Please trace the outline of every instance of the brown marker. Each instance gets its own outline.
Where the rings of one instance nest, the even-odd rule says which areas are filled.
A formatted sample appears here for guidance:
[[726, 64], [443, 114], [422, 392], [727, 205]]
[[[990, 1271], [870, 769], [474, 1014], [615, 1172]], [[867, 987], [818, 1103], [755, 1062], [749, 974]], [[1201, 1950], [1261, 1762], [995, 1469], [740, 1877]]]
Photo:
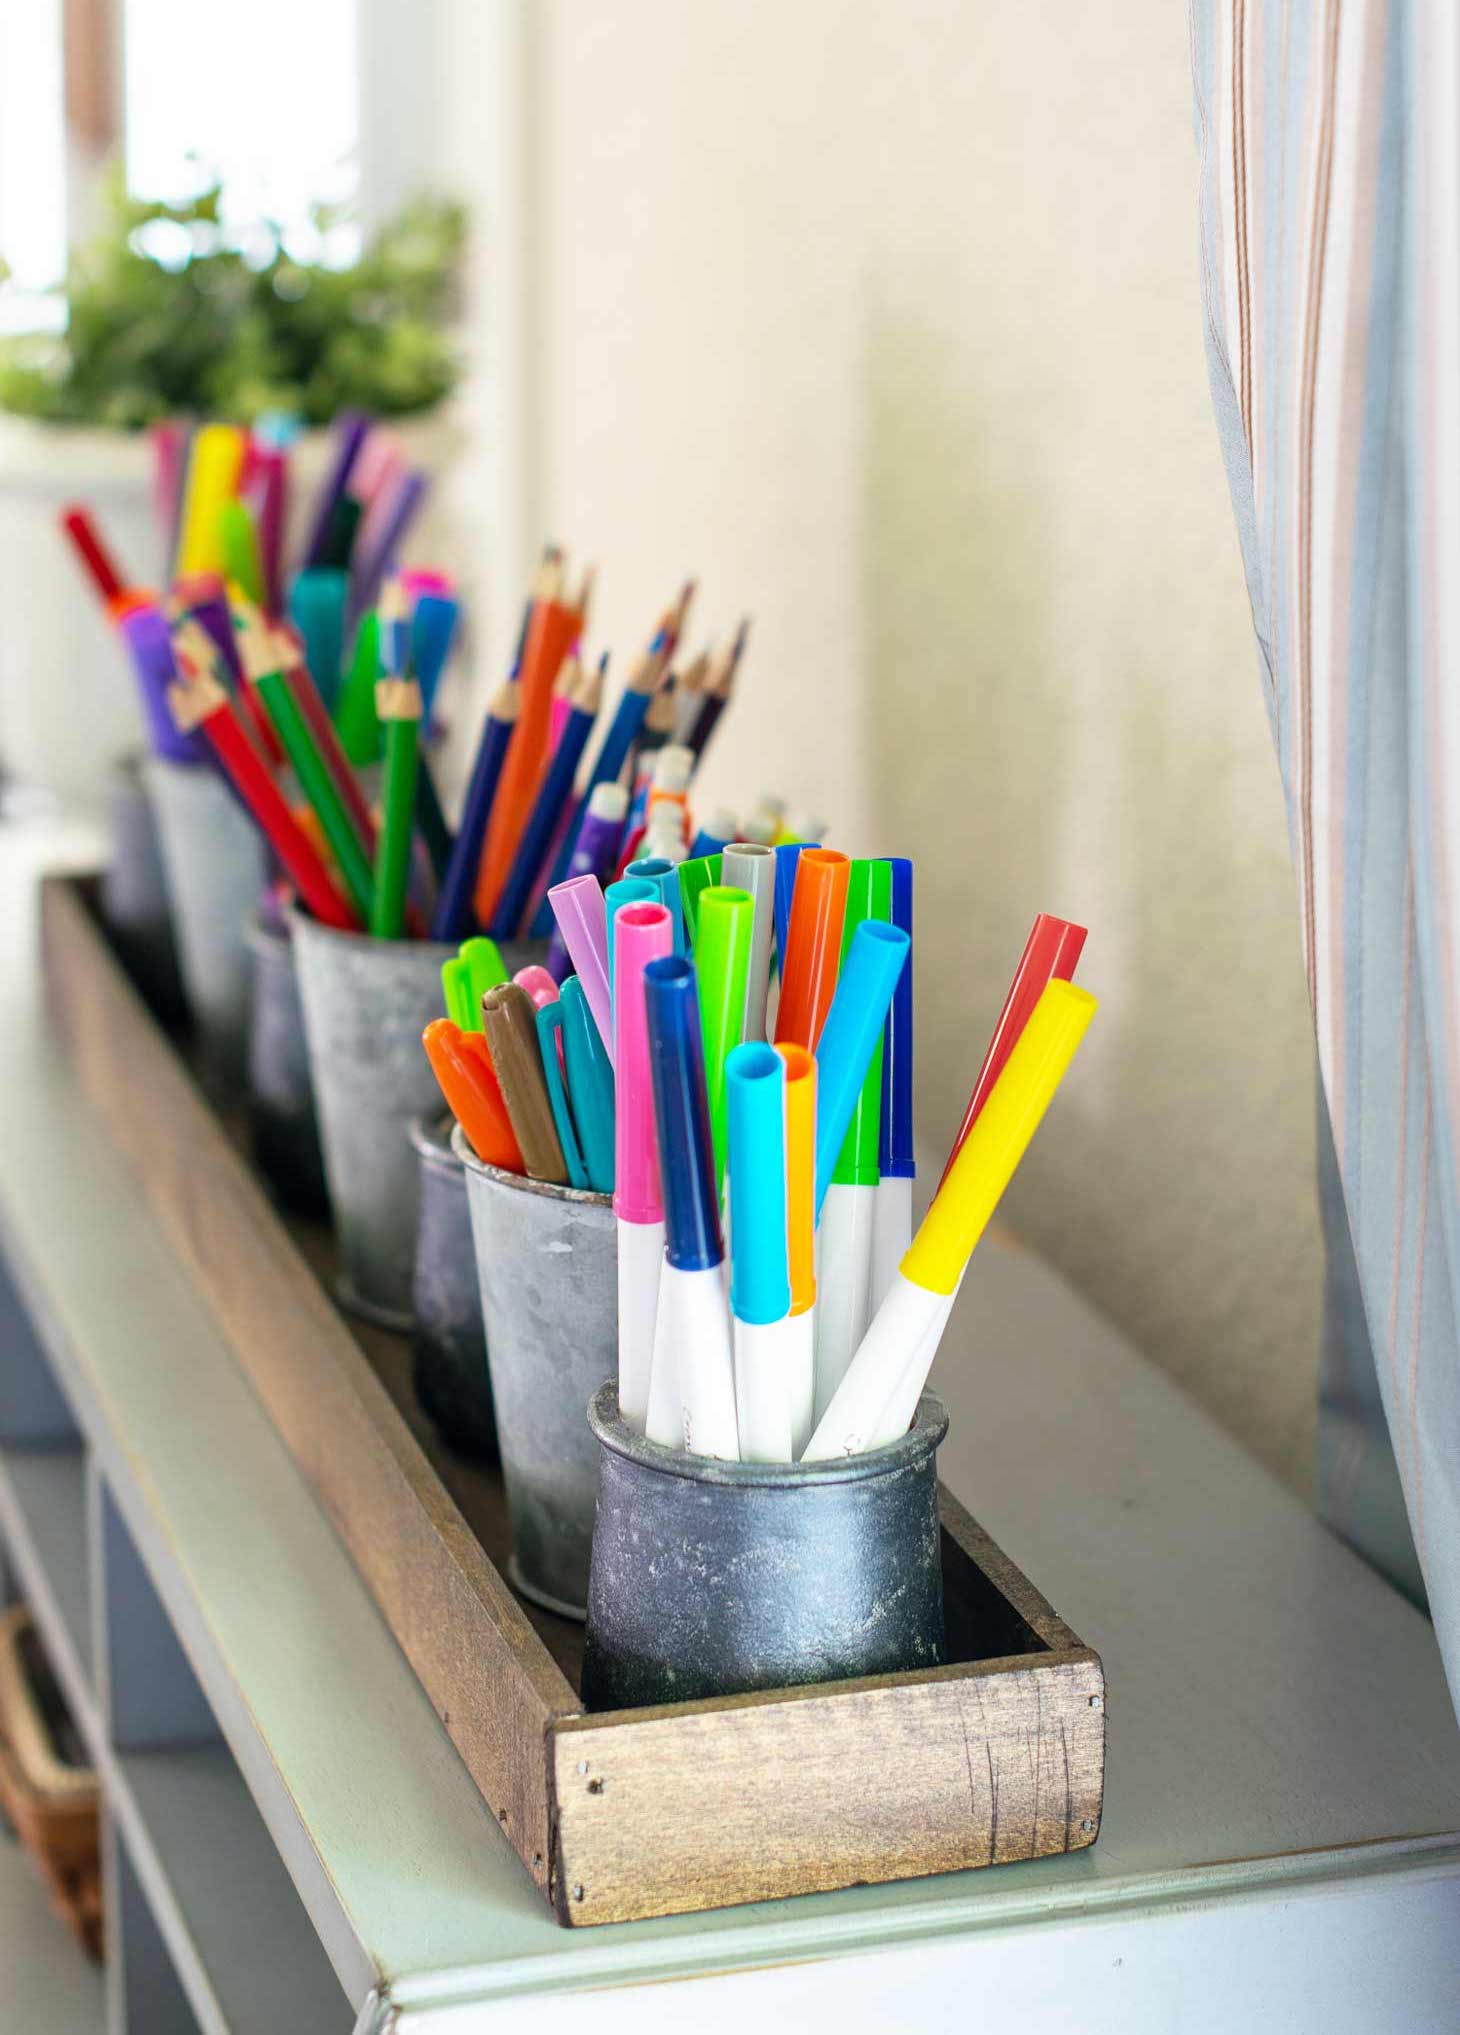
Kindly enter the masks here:
[[568, 1174], [543, 1073], [532, 1000], [518, 984], [508, 982], [487, 990], [482, 1001], [485, 1036], [509, 1118], [529, 1177], [551, 1184], [568, 1185]]

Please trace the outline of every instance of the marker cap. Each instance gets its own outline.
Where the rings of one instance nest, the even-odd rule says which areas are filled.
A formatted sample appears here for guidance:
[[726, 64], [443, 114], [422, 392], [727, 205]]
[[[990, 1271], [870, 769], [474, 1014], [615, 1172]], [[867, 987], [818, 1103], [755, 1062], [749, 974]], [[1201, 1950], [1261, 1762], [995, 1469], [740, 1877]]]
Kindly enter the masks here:
[[746, 891], [753, 899], [752, 944], [747, 979], [743, 1035], [748, 1041], [764, 1039], [774, 921], [775, 859], [770, 847], [754, 842], [730, 843], [722, 857], [722, 882]]
[[654, 1093], [649, 1053], [644, 976], [648, 963], [670, 955], [672, 935], [669, 913], [659, 902], [639, 897], [623, 903], [616, 916], [614, 940], [614, 1055], [616, 1090], [615, 1157], [615, 1211], [624, 1220], [641, 1223], [661, 1221], [664, 1215], [655, 1124]]
[[950, 1295], [1036, 1130], [1097, 1008], [1096, 998], [1071, 983], [1055, 980], [1047, 984], [901, 1264], [902, 1276], [931, 1292]]
[[763, 1043], [750, 1042], [735, 1047], [725, 1066], [731, 1193], [731, 1304], [734, 1315], [743, 1322], [763, 1324], [779, 1321], [790, 1309], [786, 1176], [786, 1068], [777, 1051]]
[[661, 901], [670, 912], [673, 932], [673, 952], [681, 955], [685, 949], [683, 916], [677, 866], [663, 855], [649, 855], [630, 862], [625, 871], [625, 880], [649, 881], [655, 888]]
[[688, 940], [692, 945], [697, 939], [697, 917], [700, 897], [706, 889], [721, 882], [722, 868], [722, 854], [717, 852], [694, 857], [681, 862], [678, 872], [682, 911]]
[[705, 1079], [695, 967], [685, 957], [672, 955], [649, 961], [642, 972], [663, 1200], [667, 1263], [681, 1271], [702, 1271], [720, 1266], [723, 1255]]
[[[912, 1179], [915, 1175], [913, 1108], [913, 958], [910, 950], [898, 980], [884, 1032], [878, 1159], [879, 1176]], [[912, 937], [913, 927], [913, 863], [905, 857], [888, 858], [892, 923]]]
[[412, 671], [421, 689], [424, 711], [429, 715], [439, 680], [449, 654], [459, 614], [458, 602], [447, 594], [432, 590], [420, 592], [416, 602], [410, 625], [410, 662]]
[[551, 887], [548, 893], [549, 902], [607, 1052], [613, 1054], [610, 981], [608, 966], [605, 895], [596, 877], [587, 873]]
[[799, 861], [804, 849], [820, 847], [819, 840], [797, 841], [778, 845], [774, 848], [775, 862], [775, 937], [781, 968], [784, 973], [791, 905]]
[[[833, 1165], [832, 1179], [841, 1185], [876, 1185], [879, 1175], [879, 1154], [882, 1074], [886, 1013], [874, 1039], [844, 1137]], [[886, 860], [856, 860], [852, 864], [842, 946], [842, 967], [845, 971], [848, 952], [858, 926], [870, 922], [891, 923], [891, 872]], [[906, 951], [896, 979], [900, 980], [906, 968]], [[827, 1035], [823, 1027], [822, 1049]]]
[[[608, 885], [604, 892], [608, 975], [610, 983], [616, 985], [614, 928], [617, 915], [625, 906], [636, 903], [663, 903], [656, 883], [649, 880], [624, 877]], [[672, 922], [671, 918], [671, 952], [672, 948]]]
[[723, 1186], [727, 1147], [725, 1071], [729, 1057], [742, 1040], [748, 971], [752, 952], [754, 902], [746, 890], [713, 885], [700, 893], [695, 959], [702, 1022], [705, 1068], [715, 1160], [717, 1186]]
[[807, 1048], [782, 1043], [775, 1048], [785, 1067], [786, 1153], [788, 1259], [792, 1314], [799, 1315], [811, 1308], [816, 1300], [815, 1254], [815, 1135], [818, 1075], [816, 1060]]
[[799, 859], [792, 900], [775, 1041], [816, 1048], [835, 987], [850, 868], [849, 858], [836, 850], [806, 848]]
[[[816, 1199], [819, 1212], [875, 1055], [880, 1051], [882, 1028], [910, 945], [907, 934], [887, 923], [868, 918], [856, 927], [848, 948], [818, 1051], [818, 1097], [816, 1139]], [[871, 1164], [871, 1182], [875, 1185], [876, 1127], [873, 1117], [870, 1142], [864, 1136], [860, 1156]]]

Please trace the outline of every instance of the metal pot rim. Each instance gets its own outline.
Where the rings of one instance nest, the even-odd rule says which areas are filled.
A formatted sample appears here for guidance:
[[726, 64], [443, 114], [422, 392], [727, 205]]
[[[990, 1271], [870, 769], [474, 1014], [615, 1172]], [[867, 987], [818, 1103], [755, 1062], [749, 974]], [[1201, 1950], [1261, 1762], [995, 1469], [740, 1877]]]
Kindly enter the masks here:
[[938, 1395], [925, 1390], [919, 1401], [916, 1419], [906, 1434], [878, 1449], [854, 1456], [796, 1463], [731, 1462], [689, 1454], [658, 1444], [628, 1427], [619, 1416], [616, 1383], [608, 1380], [595, 1395], [587, 1408], [588, 1421], [601, 1445], [623, 1458], [658, 1475], [675, 1477], [698, 1484], [751, 1488], [803, 1489], [817, 1485], [860, 1481], [917, 1466], [936, 1451], [948, 1428], [948, 1414]]
[[437, 966], [457, 953], [457, 947], [448, 943], [414, 939], [396, 940], [378, 939], [367, 931], [348, 930], [324, 925], [296, 903], [286, 905], [285, 916], [292, 932], [303, 929], [326, 944], [334, 943], [359, 950], [367, 950], [397, 959], [402, 953], [431, 957]]
[[449, 1112], [443, 1109], [417, 1115], [410, 1124], [409, 1135], [413, 1147], [423, 1162], [455, 1175], [462, 1172], [462, 1162], [454, 1147], [454, 1133], [457, 1127]]
[[543, 1182], [499, 1168], [481, 1160], [471, 1147], [458, 1123], [452, 1130], [451, 1150], [470, 1172], [474, 1172], [498, 1185], [546, 1198], [598, 1208], [612, 1208], [612, 1195]]

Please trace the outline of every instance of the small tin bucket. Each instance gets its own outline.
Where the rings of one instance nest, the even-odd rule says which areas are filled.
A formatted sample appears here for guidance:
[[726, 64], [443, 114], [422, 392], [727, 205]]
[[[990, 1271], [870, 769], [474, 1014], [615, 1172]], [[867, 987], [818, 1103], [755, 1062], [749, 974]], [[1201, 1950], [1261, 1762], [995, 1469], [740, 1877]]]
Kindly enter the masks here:
[[445, 1442], [458, 1453], [471, 1458], [496, 1460], [497, 1440], [480, 1291], [473, 1248], [465, 1167], [450, 1146], [451, 1118], [438, 1115], [417, 1118], [410, 1130], [420, 1169], [420, 1202], [414, 1277], [413, 1380], [417, 1399]]
[[465, 1165], [500, 1450], [514, 1535], [508, 1575], [520, 1593], [563, 1615], [581, 1619], [585, 1613], [598, 1473], [598, 1448], [586, 1418], [588, 1400], [617, 1369], [617, 1239], [611, 1197], [536, 1182], [481, 1163], [457, 1127], [452, 1146]]
[[181, 1028], [187, 1016], [156, 821], [143, 783], [140, 758], [128, 757], [113, 767], [108, 788], [110, 858], [102, 878], [101, 909], [111, 940], [127, 972], [160, 1023], [171, 1030]]
[[265, 876], [265, 861], [259, 838], [216, 772], [204, 765], [179, 764], [152, 756], [142, 766], [156, 821], [184, 988], [194, 1021], [204, 1081], [215, 1093], [227, 1097], [242, 1094], [246, 1071], [250, 972], [247, 927]]
[[256, 914], [247, 934], [253, 959], [248, 1050], [248, 1092], [251, 1133], [256, 1162], [283, 1205], [309, 1215], [328, 1215], [329, 1209], [294, 954], [288, 927]]
[[887, 1446], [860, 1456], [798, 1464], [724, 1462], [667, 1449], [628, 1429], [619, 1417], [616, 1388], [609, 1384], [597, 1393], [588, 1415], [600, 1448], [600, 1475], [582, 1682], [584, 1704], [601, 1710], [690, 1701], [756, 1690], [932, 1668], [946, 1659], [935, 1451], [947, 1430], [947, 1414], [937, 1397], [925, 1392], [909, 1433]]
[[410, 1329], [419, 1205], [419, 1163], [409, 1137], [413, 1119], [440, 1108], [440, 1092], [421, 1040], [425, 1025], [443, 1014], [440, 967], [456, 950], [440, 943], [381, 939], [322, 926], [296, 909], [288, 913], [304, 1014], [309, 1064], [341, 1261], [336, 1293], [345, 1308], [391, 1328]]

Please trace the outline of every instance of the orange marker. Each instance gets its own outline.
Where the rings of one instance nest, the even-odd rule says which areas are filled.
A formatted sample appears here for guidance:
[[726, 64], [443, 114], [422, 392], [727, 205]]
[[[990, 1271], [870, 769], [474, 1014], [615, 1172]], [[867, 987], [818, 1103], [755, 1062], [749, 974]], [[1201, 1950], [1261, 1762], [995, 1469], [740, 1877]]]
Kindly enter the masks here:
[[783, 965], [781, 998], [777, 1017], [776, 1041], [815, 1049], [836, 987], [850, 872], [849, 858], [839, 851], [807, 847], [799, 858], [788, 926], [787, 951]]
[[811, 1052], [798, 1044], [778, 1044], [776, 1049], [785, 1064], [788, 1267], [790, 1286], [790, 1321], [795, 1324], [794, 1341], [788, 1336], [787, 1388], [791, 1401], [792, 1458], [798, 1460], [814, 1428], [815, 1284], [815, 1174], [816, 1062]]
[[426, 1027], [422, 1041], [446, 1100], [481, 1161], [518, 1174], [525, 1172], [522, 1155], [512, 1128], [485, 1039], [480, 1034], [464, 1034], [451, 1019], [438, 1019]]

